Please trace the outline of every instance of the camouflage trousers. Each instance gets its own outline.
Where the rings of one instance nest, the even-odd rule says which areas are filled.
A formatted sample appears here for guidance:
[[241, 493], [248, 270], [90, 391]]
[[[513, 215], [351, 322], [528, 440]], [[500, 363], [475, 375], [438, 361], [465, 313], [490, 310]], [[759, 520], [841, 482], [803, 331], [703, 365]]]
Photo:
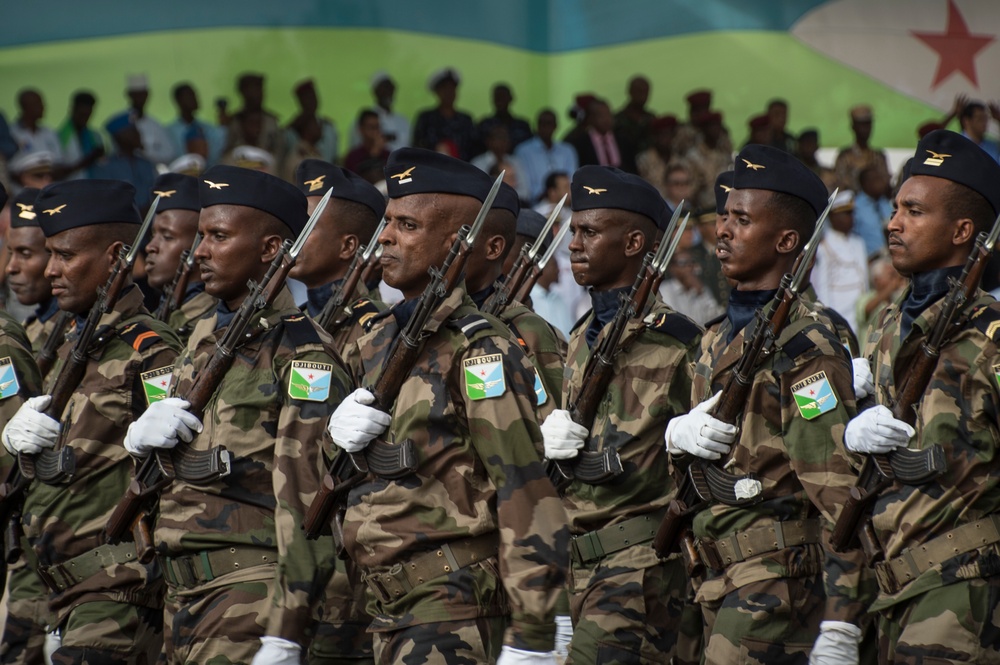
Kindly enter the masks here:
[[379, 665], [485, 665], [494, 663], [501, 649], [505, 630], [508, 622], [506, 617], [487, 617], [475, 619], [420, 624], [389, 632], [374, 632], [374, 648], [375, 662]]
[[727, 665], [733, 663], [769, 665], [807, 665], [812, 647], [819, 633], [819, 625], [824, 615], [826, 598], [821, 574], [803, 577], [770, 579], [747, 584], [727, 594], [717, 601], [701, 603], [705, 625], [705, 648], [703, 661], [704, 665]]
[[374, 662], [372, 635], [366, 631], [372, 618], [365, 612], [367, 587], [361, 580], [360, 574], [352, 560], [344, 561], [338, 558], [336, 562], [336, 569], [324, 592], [323, 601], [317, 609], [315, 631], [308, 655], [308, 665], [368, 665]]
[[52, 656], [53, 665], [152, 665], [157, 662], [162, 646], [162, 610], [108, 601], [85, 602], [73, 609], [60, 625], [62, 643]]
[[55, 624], [55, 618], [48, 608], [49, 591], [32, 568], [22, 563], [21, 567], [10, 569], [7, 585], [8, 593], [7, 615], [0, 644], [0, 662], [13, 665], [41, 665], [44, 661], [44, 645], [47, 626]]
[[648, 544], [641, 544], [611, 555], [594, 564], [584, 565], [572, 564], [570, 602], [574, 628], [567, 664], [588, 665], [595, 663], [625, 665], [668, 662], [680, 652], [697, 663], [701, 624], [697, 608], [691, 601], [690, 585], [683, 562], [678, 556], [665, 560], [658, 557]]
[[879, 649], [879, 662], [885, 665], [942, 665], [948, 663], [1000, 664], [1000, 575], [989, 578], [961, 581], [928, 591], [910, 600], [890, 607], [880, 612], [878, 617]]

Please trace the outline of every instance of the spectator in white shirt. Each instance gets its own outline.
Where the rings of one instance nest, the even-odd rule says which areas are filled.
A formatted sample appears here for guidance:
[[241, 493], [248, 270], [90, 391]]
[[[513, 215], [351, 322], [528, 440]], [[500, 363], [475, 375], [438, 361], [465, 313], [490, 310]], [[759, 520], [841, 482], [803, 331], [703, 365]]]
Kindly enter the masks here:
[[829, 224], [818, 247], [814, 267], [811, 274], [811, 281], [820, 301], [844, 317], [853, 330], [857, 331], [856, 303], [868, 290], [868, 264], [865, 244], [861, 237], [852, 232], [853, 226], [854, 195], [850, 190], [840, 191], [834, 202], [829, 218]]
[[57, 135], [53, 130], [40, 124], [45, 114], [45, 106], [42, 96], [37, 90], [28, 88], [20, 91], [17, 98], [20, 114], [16, 122], [12, 124], [10, 129], [12, 137], [18, 146], [18, 151], [26, 154], [42, 151], [48, 152], [58, 164], [61, 160], [62, 151]]

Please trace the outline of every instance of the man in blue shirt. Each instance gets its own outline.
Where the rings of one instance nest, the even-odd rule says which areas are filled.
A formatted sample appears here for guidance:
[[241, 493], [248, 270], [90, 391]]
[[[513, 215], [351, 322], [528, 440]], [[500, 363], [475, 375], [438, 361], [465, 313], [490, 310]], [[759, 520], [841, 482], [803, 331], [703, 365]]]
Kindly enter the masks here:
[[578, 169], [578, 160], [576, 151], [571, 144], [553, 140], [557, 124], [556, 114], [550, 109], [543, 109], [538, 115], [535, 136], [517, 146], [513, 154], [520, 163], [522, 171], [521, 176], [527, 183], [530, 190], [531, 201], [538, 201], [545, 192], [545, 181], [549, 174], [554, 172], [573, 173]]

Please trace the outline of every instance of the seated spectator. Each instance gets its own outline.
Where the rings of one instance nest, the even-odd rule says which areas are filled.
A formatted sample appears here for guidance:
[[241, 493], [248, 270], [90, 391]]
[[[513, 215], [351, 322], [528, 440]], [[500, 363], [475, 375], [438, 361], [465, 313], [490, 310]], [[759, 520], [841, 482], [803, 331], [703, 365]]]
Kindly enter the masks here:
[[614, 129], [622, 155], [623, 170], [634, 173], [638, 173], [636, 160], [639, 153], [647, 149], [651, 143], [651, 125], [656, 117], [647, 107], [651, 87], [648, 78], [637, 74], [629, 80], [627, 88], [628, 102], [615, 116]]
[[733, 156], [728, 137], [723, 125], [723, 115], [719, 112], [707, 112], [695, 118], [696, 125], [700, 130], [694, 146], [685, 156], [685, 160], [694, 175], [697, 193], [696, 208], [712, 208], [715, 204], [714, 184], [718, 175], [731, 169], [733, 165]]
[[175, 150], [178, 155], [194, 153], [202, 156], [208, 164], [215, 164], [220, 159], [226, 140], [226, 129], [200, 120], [195, 115], [200, 106], [196, 91], [190, 83], [180, 83], [173, 88], [173, 96], [178, 112], [178, 119], [167, 128], [173, 141]]
[[99, 133], [88, 126], [97, 100], [92, 93], [85, 91], [77, 91], [72, 98], [69, 116], [59, 129], [58, 136], [64, 160], [64, 179], [76, 179], [89, 177], [90, 169], [105, 153], [104, 142]]
[[381, 128], [379, 114], [372, 109], [365, 109], [359, 115], [357, 122], [357, 128], [361, 137], [361, 144], [356, 147], [345, 156], [344, 163], [345, 168], [363, 177], [362, 172], [374, 168], [383, 168], [390, 153], [387, 147], [385, 138]]
[[105, 126], [106, 131], [110, 135], [115, 146], [115, 150], [92, 168], [93, 178], [121, 180], [132, 184], [136, 191], [135, 202], [140, 211], [144, 211], [151, 201], [151, 193], [157, 174], [155, 165], [141, 153], [142, 139], [131, 114], [125, 113], [113, 117]]
[[[477, 128], [479, 140], [484, 141], [494, 127], [501, 126], [506, 128], [512, 150], [517, 148], [521, 144], [531, 138], [531, 130], [527, 121], [511, 114], [510, 107], [515, 98], [509, 85], [505, 83], [499, 83], [492, 88], [492, 101], [494, 109], [494, 114], [481, 120]], [[485, 148], [485, 142], [481, 147]]]
[[650, 127], [651, 131], [652, 144], [635, 158], [638, 172], [641, 177], [657, 188], [661, 195], [667, 198], [667, 169], [680, 161], [673, 151], [673, 145], [677, 124], [677, 118], [671, 114], [652, 120]]
[[820, 164], [816, 154], [820, 148], [818, 130], [810, 128], [803, 131], [799, 136], [796, 156], [801, 161], [811, 170], [821, 178], [830, 191], [836, 186], [836, 177], [833, 170]]
[[414, 125], [413, 144], [418, 147], [440, 151], [444, 142], [451, 142], [458, 159], [469, 160], [473, 155], [477, 139], [476, 128], [470, 115], [456, 109], [457, 92], [461, 79], [459, 73], [451, 68], [444, 68], [433, 73], [428, 80], [428, 87], [438, 99], [438, 106], [421, 111], [418, 115]]
[[520, 199], [526, 201], [531, 194], [526, 182], [520, 177], [521, 169], [517, 159], [510, 154], [510, 140], [505, 126], [498, 124], [493, 126], [485, 140], [487, 151], [473, 158], [470, 163], [489, 174], [498, 174], [502, 170], [506, 172], [505, 179], [517, 192]]
[[679, 246], [669, 264], [669, 278], [662, 281], [659, 288], [659, 293], [665, 304], [702, 325], [721, 314], [724, 309], [715, 299], [711, 291], [703, 282], [699, 263], [689, 250]]
[[696, 192], [695, 185], [692, 175], [685, 163], [677, 162], [667, 168], [664, 197], [673, 211], [683, 203], [682, 213], [692, 212]]
[[[567, 233], [557, 248], [553, 256], [557, 263], [559, 274], [557, 282], [551, 286], [550, 290], [558, 292], [568, 308], [572, 321], [576, 321], [592, 305], [585, 288], [577, 283], [573, 274], [570, 259], [569, 245], [571, 240], [571, 234]], [[544, 196], [533, 209], [547, 218], [563, 196], [567, 197], [553, 230], [554, 234], [559, 232], [561, 226], [571, 222], [572, 212], [570, 193], [570, 175], [562, 172], [554, 172], [547, 177]]]
[[863, 168], [859, 177], [861, 189], [855, 196], [854, 205], [854, 232], [861, 237], [865, 245], [866, 254], [870, 257], [886, 248], [886, 226], [893, 213], [893, 203], [886, 193], [888, 189], [888, 175], [882, 167], [876, 165]]
[[754, 144], [768, 145], [771, 140], [771, 130], [769, 117], [765, 114], [761, 114], [750, 118], [748, 122], [749, 136], [744, 146]]
[[794, 136], [787, 131], [788, 105], [784, 99], [774, 99], [769, 102], [766, 114], [768, 119], [769, 137], [766, 144], [794, 155], [797, 150], [797, 142]]
[[168, 172], [176, 173], [193, 176], [198, 176], [205, 171], [207, 165], [205, 159], [202, 155], [195, 153], [188, 153], [179, 157], [168, 166]]
[[244, 145], [236, 148], [232, 154], [232, 165], [248, 169], [255, 170], [270, 174], [275, 176], [276, 164], [275, 156], [263, 149], [255, 146]]
[[[287, 126], [287, 135], [284, 142], [290, 152], [305, 152], [300, 145], [303, 141], [321, 159], [330, 163], [336, 163], [340, 153], [339, 133], [332, 119], [318, 116], [319, 103], [315, 83], [311, 78], [297, 84], [293, 90], [301, 111]], [[318, 139], [312, 138], [318, 126], [320, 135]], [[297, 166], [301, 159], [295, 162]], [[294, 179], [294, 174], [290, 180]]]
[[884, 252], [873, 258], [869, 265], [871, 287], [857, 302], [855, 315], [857, 323], [856, 333], [859, 340], [867, 339], [871, 331], [872, 326], [879, 320], [882, 310], [897, 300], [908, 284], [908, 280], [893, 267], [891, 260]]
[[[411, 141], [410, 121], [404, 116], [392, 111], [396, 89], [395, 81], [384, 71], [378, 71], [371, 79], [371, 90], [376, 103], [374, 110], [378, 114], [380, 127], [387, 149], [391, 152], [399, 148], [409, 146]], [[362, 138], [356, 125], [352, 128], [351, 139], [351, 148], [356, 147], [361, 144]]]
[[[289, 130], [288, 139], [294, 138], [296, 142], [288, 144], [288, 150], [285, 156], [279, 173], [280, 177], [290, 182], [294, 182], [296, 170], [301, 162], [306, 159], [321, 159], [320, 144], [322, 140], [322, 129], [319, 119], [315, 117], [306, 117], [298, 120], [298, 128], [293, 132]], [[252, 146], [242, 146], [246, 148]]]
[[[959, 116], [962, 129], [962, 134], [975, 143], [996, 161], [1000, 162], [1000, 144], [985, 137], [990, 117], [985, 104], [976, 100], [966, 103]], [[994, 119], [1000, 122], [1000, 107], [993, 103], [990, 107]]]
[[576, 137], [573, 142], [581, 166], [588, 165], [600, 165], [620, 168], [622, 164], [621, 152], [614, 131], [614, 117], [607, 102], [601, 99], [593, 99], [587, 108], [585, 120], [586, 131]]
[[17, 99], [20, 114], [18, 118], [10, 127], [11, 134], [20, 152], [31, 153], [42, 151], [48, 152], [57, 164], [62, 162], [61, 146], [55, 132], [41, 123], [45, 113], [45, 104], [39, 91], [30, 88], [21, 90], [18, 94]]
[[536, 125], [536, 135], [515, 148], [514, 154], [521, 168], [520, 179], [526, 189], [529, 201], [538, 201], [545, 192], [546, 179], [554, 172], [573, 173], [578, 167], [577, 153], [571, 145], [554, 139], [557, 122], [556, 113], [550, 109], [542, 109], [538, 115]]
[[238, 78], [237, 87], [243, 102], [241, 110], [228, 116], [228, 135], [224, 154], [230, 154], [234, 148], [244, 145], [256, 146], [266, 151], [275, 157], [285, 153], [285, 134], [278, 122], [277, 116], [263, 108], [264, 90], [264, 75], [253, 73], [245, 73]]
[[53, 154], [43, 149], [31, 152], [18, 152], [8, 165], [8, 169], [18, 189], [29, 188], [42, 189], [54, 181], [54, 171], [56, 167]]
[[819, 300], [842, 316], [853, 330], [858, 331], [855, 308], [857, 301], [868, 289], [868, 261], [864, 240], [853, 232], [854, 222], [854, 195], [849, 189], [839, 192], [833, 204], [825, 230], [817, 250], [811, 281]]
[[870, 141], [873, 130], [873, 109], [867, 105], [857, 105], [850, 110], [851, 130], [855, 138], [854, 142], [851, 146], [844, 148], [838, 153], [834, 167], [838, 181], [838, 186], [857, 192], [861, 191], [860, 176], [862, 170], [869, 167], [874, 167], [883, 171], [888, 192], [889, 175], [888, 160], [884, 151], [871, 147]]
[[140, 136], [142, 155], [154, 164], [166, 164], [176, 157], [177, 153], [170, 135], [160, 123], [146, 113], [146, 108], [150, 94], [148, 80], [145, 74], [134, 74], [127, 76], [126, 95], [129, 100], [129, 108], [112, 117], [108, 122], [120, 122], [120, 117], [125, 115], [130, 116], [130, 122], [135, 125]]

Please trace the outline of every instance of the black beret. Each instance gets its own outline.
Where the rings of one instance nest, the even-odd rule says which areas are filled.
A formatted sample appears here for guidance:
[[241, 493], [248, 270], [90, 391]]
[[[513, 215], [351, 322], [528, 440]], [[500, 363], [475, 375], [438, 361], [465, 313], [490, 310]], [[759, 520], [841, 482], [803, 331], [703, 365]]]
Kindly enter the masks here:
[[[511, 212], [515, 218], [519, 215], [520, 209], [520, 204], [518, 195], [515, 189], [506, 183], [502, 183], [493, 204], [492, 208], [496, 208], [505, 209]], [[489, 184], [492, 186], [492, 182]]]
[[322, 196], [332, 187], [333, 191], [332, 198], [357, 202], [371, 209], [378, 219], [384, 215], [386, 205], [384, 196], [369, 182], [353, 172], [318, 159], [307, 159], [302, 161], [296, 169], [295, 183], [305, 196]]
[[178, 173], [165, 173], [158, 176], [154, 184], [152, 193], [153, 197], [160, 196], [156, 212], [163, 212], [169, 210], [187, 210], [199, 212], [201, 208], [199, 193], [199, 179], [195, 177]]
[[385, 174], [389, 199], [405, 197], [412, 194], [441, 193], [474, 197], [483, 203], [494, 181], [482, 170], [467, 162], [429, 150], [417, 148], [401, 148], [391, 153], [385, 167]]
[[34, 209], [34, 205], [41, 190], [34, 188], [24, 188], [12, 199], [10, 221], [11, 228], [32, 227], [39, 227], [38, 216]]
[[994, 214], [1000, 214], [1000, 165], [983, 150], [969, 139], [955, 132], [941, 129], [927, 134], [918, 144], [910, 170], [910, 176], [925, 175], [939, 177], [966, 186], [984, 197], [992, 207]]
[[39, 194], [35, 202], [35, 210], [39, 224], [47, 238], [68, 230], [85, 226], [109, 223], [141, 223], [140, 213], [135, 204], [135, 188], [130, 184], [120, 180], [87, 179], [58, 182], [46, 186]]
[[734, 176], [734, 171], [729, 170], [719, 174], [716, 179], [714, 189], [716, 205], [716, 215], [724, 215], [726, 211], [726, 207], [729, 191], [733, 188]]
[[733, 185], [734, 189], [758, 189], [788, 194], [806, 201], [813, 209], [818, 217], [826, 207], [829, 195], [826, 187], [819, 177], [794, 156], [782, 150], [765, 145], [751, 144], [742, 149], [736, 159]]
[[8, 195], [6, 190], [2, 183], [0, 183], [0, 208], [1, 210], [8, 200]]
[[291, 229], [296, 236], [302, 231], [308, 219], [306, 197], [293, 185], [275, 176], [259, 171], [232, 166], [217, 165], [202, 174], [199, 190], [200, 201], [202, 208], [218, 205], [235, 205], [251, 207], [270, 214], [278, 219]]
[[616, 168], [590, 165], [579, 168], [573, 175], [571, 186], [572, 210], [577, 211], [593, 209], [619, 209], [637, 213], [649, 218], [661, 231], [665, 229], [673, 212], [658, 191], [649, 183], [637, 175], [628, 173]]
[[547, 220], [545, 216], [536, 211], [529, 208], [526, 208], [521, 210], [517, 218], [517, 234], [536, 240], [544, 227]]

